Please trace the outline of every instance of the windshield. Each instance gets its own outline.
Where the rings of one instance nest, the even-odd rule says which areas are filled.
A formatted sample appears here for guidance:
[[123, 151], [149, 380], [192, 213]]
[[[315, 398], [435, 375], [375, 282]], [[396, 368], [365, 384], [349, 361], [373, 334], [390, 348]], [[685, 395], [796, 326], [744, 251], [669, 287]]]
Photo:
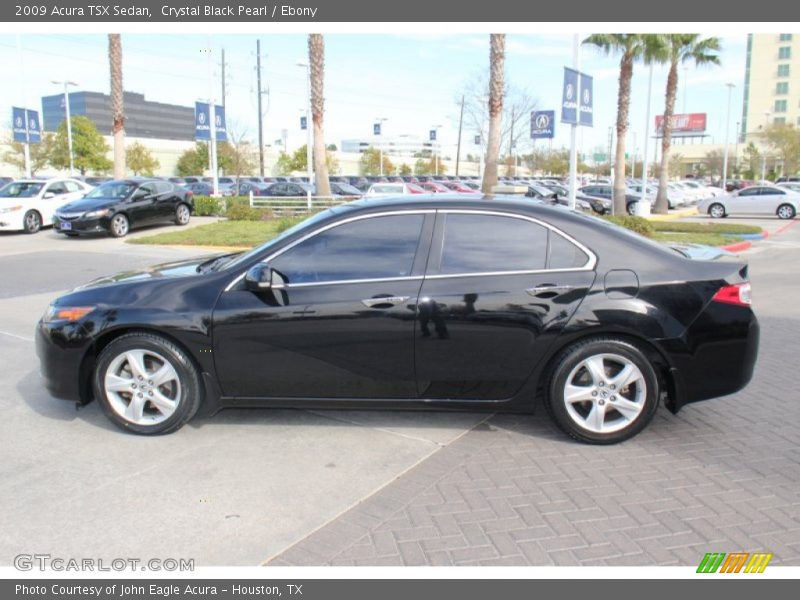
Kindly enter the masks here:
[[110, 182], [102, 185], [92, 190], [85, 196], [87, 199], [98, 198], [102, 198], [123, 199], [128, 197], [135, 190], [137, 186], [131, 183], [119, 182]]
[[237, 256], [235, 259], [223, 265], [221, 270], [228, 270], [246, 262], [256, 255], [301, 230], [314, 224], [326, 218], [338, 210], [333, 208], [315, 214], [295, 225], [287, 229], [265, 243]]
[[40, 191], [44, 184], [36, 182], [12, 182], [0, 189], [0, 197], [5, 198], [35, 197]]

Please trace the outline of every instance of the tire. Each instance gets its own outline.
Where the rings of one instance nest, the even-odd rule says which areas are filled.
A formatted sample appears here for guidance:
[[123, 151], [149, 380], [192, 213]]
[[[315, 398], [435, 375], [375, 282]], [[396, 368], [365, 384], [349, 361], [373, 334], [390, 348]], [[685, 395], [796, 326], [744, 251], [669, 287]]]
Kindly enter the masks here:
[[126, 236], [129, 231], [129, 221], [126, 215], [122, 213], [116, 213], [111, 219], [109, 223], [109, 234], [115, 238], [120, 238]]
[[636, 208], [638, 204], [638, 202], [631, 202], [626, 205], [626, 211], [629, 216], [635, 216], [636, 212]]
[[793, 219], [796, 215], [795, 209], [792, 205], [788, 204], [783, 204], [778, 207], [776, 212], [777, 218], [784, 220], [788, 220]]
[[[610, 337], [590, 339], [572, 344], [556, 358], [548, 386], [547, 406], [556, 424], [574, 439], [591, 444], [611, 444], [621, 442], [638, 434], [650, 421], [656, 412], [660, 392], [657, 375], [647, 356], [637, 346], [622, 340]], [[568, 401], [570, 395], [574, 400]]]
[[[139, 332], [126, 334], [112, 341], [99, 355], [93, 377], [94, 395], [111, 421], [121, 429], [143, 435], [156, 435], [170, 433], [179, 429], [195, 415], [202, 401], [203, 389], [198, 371], [188, 354], [167, 339], [155, 334]], [[160, 373], [162, 383], [155, 379], [148, 379]]]
[[722, 218], [727, 216], [725, 209], [723, 205], [719, 203], [714, 203], [709, 206], [708, 211], [709, 216], [713, 218]]
[[191, 211], [187, 204], [179, 203], [176, 208], [175, 217], [175, 221], [176, 225], [180, 226], [184, 226], [188, 224], [190, 220], [191, 215]]
[[35, 210], [28, 210], [23, 217], [23, 229], [25, 233], [30, 234], [38, 233], [42, 226], [42, 218], [39, 212]]

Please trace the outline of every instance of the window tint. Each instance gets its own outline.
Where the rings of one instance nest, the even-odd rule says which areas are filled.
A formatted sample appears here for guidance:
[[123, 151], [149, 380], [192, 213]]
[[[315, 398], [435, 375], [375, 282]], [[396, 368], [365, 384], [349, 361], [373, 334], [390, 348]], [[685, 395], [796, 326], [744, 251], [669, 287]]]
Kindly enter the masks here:
[[64, 185], [68, 192], [72, 193], [82, 191], [83, 188], [78, 184], [74, 182], [70, 181], [65, 181]]
[[579, 248], [567, 239], [556, 233], [550, 231], [549, 240], [549, 261], [547, 267], [549, 269], [559, 269], [578, 268], [583, 266], [589, 261], [589, 257]]
[[58, 195], [66, 193], [67, 189], [62, 181], [58, 181], [50, 184], [46, 191]]
[[759, 188], [754, 188], [750, 187], [752, 188], [747, 188], [740, 190], [739, 195], [739, 196], [743, 197], [748, 196], [754, 196], [759, 194]]
[[447, 214], [445, 224], [440, 273], [447, 274], [535, 270], [543, 269], [545, 265], [547, 245], [547, 228], [518, 218], [484, 215]]
[[424, 215], [417, 214], [367, 218], [335, 227], [307, 239], [272, 261], [270, 265], [289, 283], [321, 282], [410, 276], [422, 226]]
[[136, 192], [145, 191], [148, 195], [152, 195], [157, 193], [156, 183], [143, 183]]
[[173, 188], [172, 184], [165, 182], [157, 182], [155, 185], [158, 194], [162, 194], [171, 192]]
[[765, 188], [760, 188], [760, 195], [783, 195], [786, 193], [785, 192], [779, 189], [775, 188], [769, 188], [763, 187]]

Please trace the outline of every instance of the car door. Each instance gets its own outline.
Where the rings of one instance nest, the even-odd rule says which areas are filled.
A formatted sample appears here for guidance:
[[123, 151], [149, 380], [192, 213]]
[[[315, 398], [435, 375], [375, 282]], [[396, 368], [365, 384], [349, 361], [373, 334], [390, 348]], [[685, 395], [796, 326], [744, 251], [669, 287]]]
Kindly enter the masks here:
[[52, 220], [56, 209], [68, 203], [71, 199], [64, 180], [56, 180], [49, 183], [42, 192], [41, 201], [36, 204], [41, 215], [43, 224], [49, 224]]
[[155, 182], [154, 220], [164, 221], [173, 219], [175, 214], [179, 197], [173, 184], [166, 182]]
[[756, 187], [749, 187], [739, 190], [736, 194], [731, 196], [725, 200], [726, 206], [726, 212], [730, 214], [751, 214], [757, 211], [758, 196], [760, 192], [760, 188]]
[[238, 398], [290, 398], [413, 399], [416, 395], [413, 350], [417, 300], [433, 227], [434, 211], [422, 211], [369, 215], [345, 220], [314, 233], [266, 260], [274, 275], [273, 288], [257, 293], [246, 290], [243, 284], [236, 284], [220, 296], [213, 315], [214, 358], [223, 395]]
[[157, 219], [156, 201], [157, 195], [157, 191], [155, 182], [145, 182], [140, 185], [131, 196], [126, 204], [126, 209], [131, 227], [152, 223]]
[[753, 213], [761, 215], [775, 215], [779, 206], [785, 199], [786, 195], [785, 191], [776, 188], [764, 187], [760, 187], [759, 195], [755, 197], [754, 204], [754, 208]]
[[528, 379], [539, 360], [578, 307], [594, 280], [594, 258], [589, 250], [543, 223], [521, 215], [441, 209], [438, 214], [427, 272], [420, 294], [415, 351], [419, 395], [425, 399], [479, 400], [500, 400], [513, 397]]

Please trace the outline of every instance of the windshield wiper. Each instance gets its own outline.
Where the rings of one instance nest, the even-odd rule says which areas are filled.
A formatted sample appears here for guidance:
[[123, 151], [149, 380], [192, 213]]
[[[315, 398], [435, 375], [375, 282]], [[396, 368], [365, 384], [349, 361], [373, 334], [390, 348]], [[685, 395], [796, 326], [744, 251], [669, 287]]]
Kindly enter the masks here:
[[224, 260], [229, 260], [241, 253], [235, 252], [214, 257], [199, 264], [196, 269], [198, 273], [208, 272], [215, 270], [218, 266], [222, 264]]

